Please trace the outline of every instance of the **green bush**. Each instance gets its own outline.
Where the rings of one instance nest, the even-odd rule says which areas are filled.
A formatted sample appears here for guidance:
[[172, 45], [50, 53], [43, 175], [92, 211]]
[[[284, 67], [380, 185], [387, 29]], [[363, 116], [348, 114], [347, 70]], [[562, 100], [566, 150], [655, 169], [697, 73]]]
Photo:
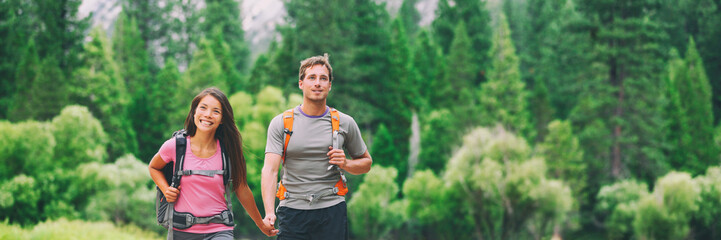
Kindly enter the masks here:
[[389, 234], [391, 230], [398, 228], [406, 221], [404, 202], [396, 200], [399, 189], [395, 181], [397, 174], [397, 169], [390, 167], [374, 166], [369, 173], [366, 174], [364, 182], [360, 185], [359, 189], [348, 203], [348, 215], [351, 233], [356, 237], [360, 239], [383, 239], [390, 238]]
[[0, 223], [0, 239], [98, 239], [162, 239], [162, 237], [155, 233], [145, 231], [133, 225], [121, 226], [119, 227], [107, 222], [90, 222], [75, 220], [66, 220], [65, 218], [56, 220], [43, 222], [31, 228], [24, 229], [16, 225], [9, 225], [8, 222]]
[[12, 178], [17, 175], [24, 174], [30, 176], [35, 176], [41, 173], [55, 169], [56, 163], [53, 158], [53, 149], [56, 145], [56, 141], [50, 130], [50, 126], [46, 123], [33, 121], [29, 121], [17, 123], [12, 123], [5, 121], [0, 121], [0, 181]]
[[92, 116], [89, 110], [83, 106], [74, 105], [65, 107], [60, 114], [52, 120], [52, 132], [57, 142], [55, 149], [55, 156], [54, 161], [58, 162], [58, 165], [65, 169], [73, 168], [82, 163], [93, 162], [101, 162], [108, 157], [106, 147], [108, 139], [99, 120]]

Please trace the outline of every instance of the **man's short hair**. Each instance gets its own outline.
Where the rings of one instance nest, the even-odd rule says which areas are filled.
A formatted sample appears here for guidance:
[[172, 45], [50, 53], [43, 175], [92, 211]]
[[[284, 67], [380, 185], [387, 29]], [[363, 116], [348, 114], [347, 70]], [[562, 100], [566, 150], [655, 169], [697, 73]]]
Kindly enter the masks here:
[[299, 69], [299, 80], [303, 80], [306, 74], [306, 70], [311, 67], [315, 65], [322, 65], [326, 67], [329, 73], [329, 81], [332, 82], [333, 78], [333, 71], [331, 65], [329, 61], [329, 57], [327, 53], [323, 53], [325, 54], [321, 56], [315, 56], [305, 59], [301, 61], [301, 65]]

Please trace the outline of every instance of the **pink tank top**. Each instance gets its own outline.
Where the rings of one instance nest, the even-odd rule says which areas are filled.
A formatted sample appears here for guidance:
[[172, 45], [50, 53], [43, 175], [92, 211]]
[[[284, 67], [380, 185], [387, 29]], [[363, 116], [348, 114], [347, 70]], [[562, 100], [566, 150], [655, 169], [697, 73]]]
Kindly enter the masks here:
[[[188, 212], [197, 217], [206, 217], [215, 215], [228, 208], [225, 201], [225, 189], [222, 175], [216, 175], [211, 177], [200, 175], [187, 175], [182, 177], [180, 184], [180, 194], [175, 205], [175, 211], [180, 212]], [[216, 150], [215, 154], [208, 158], [199, 158], [193, 154], [190, 147], [192, 143], [190, 137], [188, 137], [184, 164], [183, 165], [183, 170], [222, 170], [222, 159], [219, 141], [216, 140]], [[187, 229], [176, 231], [181, 231], [193, 233], [210, 233], [228, 230], [233, 230], [233, 226], [227, 226], [223, 224], [213, 223], [207, 224], [196, 224]], [[171, 138], [162, 145], [158, 153], [165, 162], [175, 161], [175, 155], [176, 146], [174, 138]]]

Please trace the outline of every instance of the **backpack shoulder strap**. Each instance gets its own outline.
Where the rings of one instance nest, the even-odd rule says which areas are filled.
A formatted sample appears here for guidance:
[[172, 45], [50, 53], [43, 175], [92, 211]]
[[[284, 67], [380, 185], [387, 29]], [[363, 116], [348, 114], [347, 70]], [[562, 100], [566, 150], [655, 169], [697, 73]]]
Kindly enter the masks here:
[[290, 109], [285, 111], [282, 116], [283, 120], [284, 127], [283, 131], [285, 134], [284, 146], [283, 151], [282, 160], [284, 164], [285, 161], [286, 153], [289, 141], [292, 134], [294, 114], [293, 108]]
[[340, 130], [339, 129], [339, 111], [334, 108], [330, 108], [330, 113], [331, 117], [332, 127], [333, 132]]
[[184, 158], [186, 150], [187, 144], [187, 140], [186, 138], [187, 134], [185, 130], [181, 129], [172, 134], [175, 139], [176, 145], [176, 155], [172, 180], [170, 185], [175, 188], [179, 186], [181, 178], [182, 178], [182, 174], [178, 174], [183, 168]]

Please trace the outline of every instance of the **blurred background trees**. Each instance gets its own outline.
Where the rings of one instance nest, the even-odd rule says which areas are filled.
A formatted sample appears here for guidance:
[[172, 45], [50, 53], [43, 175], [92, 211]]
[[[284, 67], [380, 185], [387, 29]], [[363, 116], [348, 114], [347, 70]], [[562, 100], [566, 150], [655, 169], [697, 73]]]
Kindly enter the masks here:
[[[262, 13], [243, 10], [248, 4], [238, 0], [100, 1], [118, 10], [118, 16], [100, 20], [79, 10], [84, 1], [8, 0], [0, 3], [0, 201], [0, 238], [34, 238], [59, 234], [74, 236], [70, 228], [98, 228], [126, 238], [153, 238], [163, 233], [152, 217], [153, 187], [145, 166], [173, 131], [182, 128], [192, 97], [205, 87], [217, 86], [229, 96], [242, 137], [250, 187], [260, 205], [260, 180], [268, 123], [274, 116], [303, 102], [297, 85], [300, 60], [328, 52], [334, 71], [334, 87], [327, 104], [354, 117], [375, 160], [371, 173], [349, 177], [351, 191], [347, 197], [352, 239], [548, 239], [553, 236], [570, 239], [721, 239], [721, 181], [720, 159], [721, 117], [721, 2], [714, 0], [649, 1], [537, 0], [390, 0], [317, 1], [285, 0], [276, 3], [284, 9], [277, 19], [270, 37], [257, 41], [249, 30]], [[238, 207], [236, 236], [255, 238], [261, 234]], [[103, 232], [88, 232], [89, 236], [104, 238]]]

